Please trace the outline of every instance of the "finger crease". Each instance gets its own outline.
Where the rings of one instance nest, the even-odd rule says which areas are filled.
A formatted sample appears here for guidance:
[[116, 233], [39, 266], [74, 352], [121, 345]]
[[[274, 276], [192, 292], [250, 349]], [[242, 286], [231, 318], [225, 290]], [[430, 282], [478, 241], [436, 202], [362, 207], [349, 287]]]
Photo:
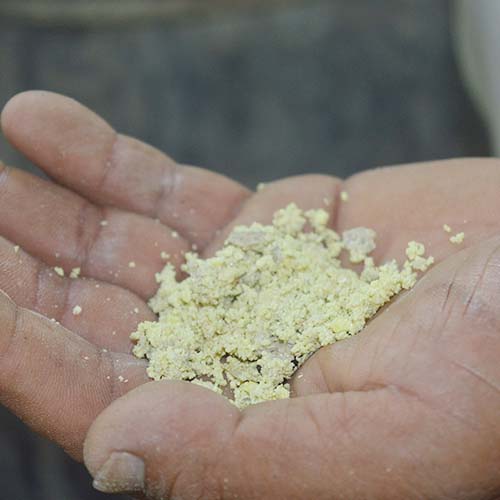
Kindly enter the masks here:
[[115, 157], [116, 150], [120, 136], [118, 133], [113, 131], [113, 137], [110, 142], [109, 149], [105, 157], [101, 175], [97, 187], [100, 189], [104, 189], [108, 181], [110, 175], [116, 164]]
[[100, 222], [106, 219], [107, 209], [104, 207], [97, 207], [86, 201], [80, 211], [78, 218], [77, 232], [76, 236], [77, 244], [77, 261], [79, 262], [83, 272], [87, 272], [90, 265], [90, 260], [93, 248], [100, 237], [103, 227]]
[[14, 316], [11, 323], [11, 328], [7, 328], [8, 334], [7, 339], [7, 343], [4, 349], [2, 350], [0, 359], [4, 360], [7, 359], [13, 359], [13, 356], [10, 356], [10, 352], [15, 342], [17, 336], [20, 330], [19, 324], [20, 322], [20, 309], [12, 300], [8, 299], [14, 307]]
[[179, 173], [178, 171], [179, 167], [175, 164], [164, 168], [164, 169], [159, 188], [157, 192], [155, 203], [153, 203], [152, 216], [160, 218], [162, 207], [167, 199], [172, 196], [176, 189], [178, 182]]
[[204, 255], [205, 251], [212, 245], [219, 235], [224, 233], [227, 229], [243, 212], [248, 202], [252, 199], [255, 194], [254, 192], [244, 194], [242, 199], [236, 204], [232, 211], [227, 222], [220, 226], [212, 233], [212, 237], [204, 244], [200, 248], [200, 255]]

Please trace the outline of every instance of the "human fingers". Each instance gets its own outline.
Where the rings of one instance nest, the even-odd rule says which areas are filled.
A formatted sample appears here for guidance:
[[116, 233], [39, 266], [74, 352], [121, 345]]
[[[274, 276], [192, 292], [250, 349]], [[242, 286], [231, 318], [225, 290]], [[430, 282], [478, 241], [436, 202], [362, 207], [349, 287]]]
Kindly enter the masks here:
[[130, 353], [133, 345], [130, 339], [130, 335], [140, 321], [153, 320], [155, 316], [144, 302], [137, 296], [129, 291], [107, 283], [88, 279], [72, 278], [68, 276], [59, 276], [55, 270], [29, 255], [23, 250], [0, 236], [0, 288], [14, 300], [18, 306], [32, 310], [58, 323], [99, 347], [117, 352]]
[[[349, 195], [349, 201], [342, 204], [337, 221], [337, 228], [340, 232], [352, 227], [363, 226], [374, 229], [377, 234], [377, 247], [373, 254], [377, 262], [394, 258], [404, 261], [404, 251], [409, 241], [414, 240], [424, 243], [429, 253], [439, 262], [462, 249], [489, 238], [500, 232], [500, 198], [497, 193], [500, 182], [500, 163], [499, 159], [463, 158], [458, 159], [420, 163], [367, 170], [351, 177], [345, 181], [343, 188]], [[466, 234], [462, 244], [457, 245], [450, 242], [450, 236], [462, 232]], [[451, 234], [443, 230], [445, 224], [451, 227]]]
[[457, 253], [429, 271], [411, 291], [399, 298], [355, 337], [323, 348], [310, 358], [296, 376], [293, 383], [294, 393], [299, 396], [317, 393], [364, 391], [379, 387], [393, 386], [423, 401], [443, 414], [476, 429], [487, 429], [491, 440], [500, 440], [500, 430], [498, 418], [500, 411], [500, 366], [497, 361], [500, 350], [500, 309], [497, 304], [500, 293], [500, 237], [498, 236]]
[[138, 388], [112, 403], [95, 421], [86, 439], [84, 451], [85, 462], [94, 478], [94, 486], [104, 492], [143, 493], [147, 498], [220, 499], [224, 498], [257, 499], [401, 499], [484, 498], [485, 493], [499, 487], [497, 474], [498, 454], [487, 434], [477, 435], [476, 430], [444, 418], [417, 398], [393, 388], [331, 394], [318, 394], [303, 398], [260, 404], [241, 413], [220, 397], [202, 388], [180, 382], [155, 382]]
[[94, 418], [113, 400], [134, 387], [147, 382], [144, 362], [125, 354], [106, 352], [74, 333], [38, 314], [18, 306], [4, 293], [0, 291], [0, 402], [21, 419], [36, 432], [56, 442], [77, 460], [81, 460], [83, 439]]
[[49, 92], [33, 91], [20, 94], [11, 99], [5, 107], [1, 116], [2, 128], [7, 139], [18, 149], [53, 178], [99, 205], [112, 206], [160, 220], [190, 242], [202, 248], [212, 240], [215, 232], [226, 225], [249, 195], [249, 191], [240, 185], [222, 176], [201, 169], [179, 165], [152, 147], [133, 139], [116, 133], [103, 119], [72, 99]]
[[154, 275], [166, 265], [161, 253], [168, 253], [170, 261], [179, 266], [183, 259], [182, 253], [190, 248], [186, 242], [169, 229], [147, 217], [115, 209], [96, 206], [80, 196], [62, 187], [19, 170], [0, 166], [0, 234], [24, 248], [30, 253], [50, 266], [61, 266], [68, 274], [72, 268], [80, 268], [82, 276], [89, 277], [115, 284], [133, 291], [145, 299], [153, 295], [157, 287]]

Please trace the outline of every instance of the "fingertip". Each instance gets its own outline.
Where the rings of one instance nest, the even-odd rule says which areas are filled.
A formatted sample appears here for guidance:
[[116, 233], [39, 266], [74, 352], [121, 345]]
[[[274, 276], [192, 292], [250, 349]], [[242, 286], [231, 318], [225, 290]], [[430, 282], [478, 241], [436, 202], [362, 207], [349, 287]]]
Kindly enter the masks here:
[[6, 102], [0, 115], [0, 122], [3, 130], [8, 130], [18, 119], [18, 118], [28, 111], [32, 110], [34, 105], [38, 105], [40, 102], [45, 103], [48, 99], [59, 98], [63, 98], [65, 97], [52, 92], [41, 90], [30, 90], [17, 93]]
[[92, 476], [98, 479], [116, 451], [145, 460], [149, 476], [154, 476], [163, 471], [174, 471], [190, 450], [199, 448], [202, 452], [229, 438], [241, 414], [237, 408], [217, 394], [209, 390], [191, 383], [174, 381], [160, 381], [147, 383], [134, 389], [115, 401], [98, 416], [88, 431], [83, 448], [84, 463]]

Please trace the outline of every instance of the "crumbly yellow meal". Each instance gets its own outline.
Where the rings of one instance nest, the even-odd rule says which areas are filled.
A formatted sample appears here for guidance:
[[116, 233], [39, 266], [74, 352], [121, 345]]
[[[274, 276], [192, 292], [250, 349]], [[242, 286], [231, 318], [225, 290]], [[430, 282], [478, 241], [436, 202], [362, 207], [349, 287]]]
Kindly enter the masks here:
[[74, 267], [70, 272], [70, 277], [71, 279], [75, 279], [79, 277], [81, 272], [81, 268], [79, 267]]
[[344, 191], [341, 191], [340, 196], [341, 201], [345, 202], [349, 201], [349, 196], [348, 192]]
[[450, 237], [450, 242], [454, 244], [460, 244], [464, 241], [465, 237], [465, 233], [463, 232], [462, 232], [455, 234], [456, 235]]
[[58, 276], [63, 277], [64, 277], [65, 273], [64, 274], [64, 269], [56, 266], [55, 268], [54, 266], [54, 270]]
[[[191, 381], [220, 393], [231, 394], [235, 404], [240, 408], [267, 400], [289, 397], [288, 378], [319, 348], [358, 333], [381, 306], [402, 290], [411, 288], [417, 280], [416, 271], [425, 271], [433, 262], [432, 257], [424, 257], [425, 249], [422, 244], [410, 241], [407, 251], [407, 260], [400, 269], [394, 260], [378, 266], [369, 255], [375, 247], [375, 232], [363, 227], [347, 230], [341, 236], [327, 227], [328, 215], [324, 210], [301, 211], [294, 203], [275, 213], [272, 225], [267, 226], [255, 223], [248, 227], [236, 227], [213, 258], [202, 260], [194, 253], [187, 253], [183, 271], [189, 276], [181, 282], [176, 281], [174, 267], [169, 263], [157, 277], [160, 288], [149, 304], [159, 316], [158, 322], [142, 322], [132, 337], [135, 342], [134, 355], [149, 358], [148, 375], [154, 379], [174, 379]], [[348, 251], [352, 263], [364, 263], [361, 273], [342, 267], [339, 257], [342, 251]]]
[[72, 314], [76, 316], [81, 314], [82, 312], [82, 307], [78, 305], [75, 305], [72, 310]]

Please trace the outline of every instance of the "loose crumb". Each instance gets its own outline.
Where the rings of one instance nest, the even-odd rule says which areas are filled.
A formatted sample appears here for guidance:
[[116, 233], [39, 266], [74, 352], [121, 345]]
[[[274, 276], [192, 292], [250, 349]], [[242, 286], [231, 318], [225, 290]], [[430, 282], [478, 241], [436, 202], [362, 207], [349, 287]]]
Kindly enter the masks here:
[[58, 276], [63, 277], [64, 277], [65, 274], [63, 268], [59, 267], [54, 267], [54, 270]]
[[19, 252], [20, 246], [16, 245], [13, 247], [15, 253], [17, 254]]
[[465, 237], [465, 233], [463, 232], [462, 232], [455, 234], [456, 235], [450, 237], [450, 242], [454, 244], [460, 244], [464, 241]]
[[172, 231], [171, 234], [171, 236], [175, 239], [179, 238], [179, 233], [176, 231]]
[[81, 314], [82, 312], [82, 307], [78, 305], [76, 305], [72, 310], [72, 314], [76, 316]]
[[259, 192], [263, 191], [266, 187], [266, 183], [265, 183], [262, 182], [257, 184], [256, 191]]
[[106, 220], [101, 220], [100, 223], [101, 226], [104, 227], [109, 225], [109, 222]]
[[139, 312], [139, 310], [137, 307], [133, 309], [133, 312], [136, 314], [140, 313]]
[[451, 231], [451, 227], [447, 224], [444, 224], [443, 226], [443, 230], [448, 233], [452, 232]]
[[168, 252], [162, 251], [160, 255], [162, 260], [168, 260], [170, 258], [170, 254], [166, 253]]
[[349, 196], [348, 192], [344, 191], [341, 191], [340, 196], [341, 201], [345, 202], [349, 201]]
[[136, 263], [133, 261], [132, 261], [128, 263], [128, 267], [131, 268], [136, 268]]
[[118, 379], [120, 382], [124, 382], [124, 380], [125, 380], [123, 376], [119, 375], [118, 378]]
[[[294, 203], [275, 213], [272, 225], [255, 224], [235, 228], [215, 256], [205, 260], [192, 253], [186, 253], [186, 263], [180, 268], [189, 276], [181, 282], [176, 282], [176, 269], [169, 263], [156, 277], [161, 287], [149, 303], [159, 320], [142, 322], [131, 336], [135, 343], [133, 351], [137, 357], [149, 359], [148, 376], [154, 379], [186, 380], [219, 393], [230, 393], [239, 409], [263, 401], [290, 397], [288, 381], [296, 370], [318, 349], [358, 333], [375, 313], [396, 294], [413, 286], [417, 280], [417, 270], [425, 270], [434, 260], [426, 256], [424, 246], [417, 242], [410, 242], [407, 249], [408, 260], [401, 267], [393, 260], [377, 265], [369, 254], [375, 247], [375, 231], [361, 227], [345, 231], [342, 237], [328, 227], [328, 213], [323, 210], [302, 211]], [[348, 252], [352, 262], [363, 263], [364, 269], [359, 273], [341, 266], [341, 252]]]
[[81, 268], [80, 267], [76, 267], [72, 269], [70, 273], [70, 277], [71, 279], [75, 279], [79, 277], [81, 272]]

